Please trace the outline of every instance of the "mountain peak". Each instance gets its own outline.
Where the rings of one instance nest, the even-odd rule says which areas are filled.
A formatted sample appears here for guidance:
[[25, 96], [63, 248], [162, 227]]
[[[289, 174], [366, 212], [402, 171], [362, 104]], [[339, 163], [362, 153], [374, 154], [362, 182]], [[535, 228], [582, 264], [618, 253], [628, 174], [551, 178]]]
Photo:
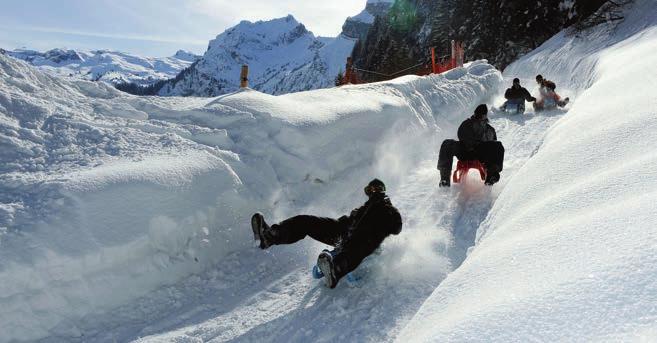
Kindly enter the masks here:
[[186, 61], [193, 62], [199, 59], [201, 56], [195, 54], [191, 52], [184, 50], [181, 49], [176, 52], [173, 57], [181, 60]]
[[394, 0], [368, 0], [365, 9], [357, 15], [352, 17], [348, 17], [342, 27], [342, 36], [364, 40], [367, 33], [376, 16], [384, 16], [392, 6]]
[[331, 38], [318, 38], [291, 15], [279, 18], [256, 22], [244, 21], [226, 30], [209, 43], [208, 49], [193, 67], [179, 74], [175, 79], [164, 84], [157, 91], [159, 95], [181, 95], [214, 96], [235, 91], [239, 83], [239, 75], [242, 64], [250, 65], [249, 74], [250, 85], [254, 89], [273, 94], [278, 94], [331, 86], [346, 58], [351, 52], [355, 43], [353, 39], [343, 37]]
[[260, 50], [267, 46], [289, 45], [301, 37], [308, 36], [311, 40], [315, 36], [309, 31], [291, 15], [287, 16], [266, 21], [249, 22], [251, 21], [243, 21], [233, 27], [228, 29], [210, 41], [206, 55], [217, 53], [224, 51], [226, 47], [243, 48], [251, 47], [250, 49]]

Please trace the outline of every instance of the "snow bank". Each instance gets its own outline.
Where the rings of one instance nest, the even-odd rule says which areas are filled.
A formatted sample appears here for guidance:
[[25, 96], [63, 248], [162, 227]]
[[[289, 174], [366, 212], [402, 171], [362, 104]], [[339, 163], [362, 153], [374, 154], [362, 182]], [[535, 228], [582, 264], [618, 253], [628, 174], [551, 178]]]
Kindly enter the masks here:
[[296, 93], [278, 97], [247, 90], [214, 98], [142, 98], [124, 95], [101, 83], [64, 81], [42, 73], [19, 61], [0, 55], [0, 325], [0, 341], [28, 341], [50, 336], [85, 339], [78, 325], [82, 318], [108, 312], [157, 288], [212, 267], [230, 253], [252, 247], [248, 219], [256, 208], [280, 217], [306, 209], [322, 210], [325, 215], [347, 211], [354, 205], [343, 200], [362, 197], [362, 185], [375, 176], [382, 177], [392, 189], [405, 175], [399, 171], [412, 168], [415, 155], [397, 156], [398, 150], [409, 151], [413, 144], [427, 144], [434, 131], [454, 127], [462, 118], [445, 114], [466, 113], [497, 91], [502, 76], [485, 62], [476, 62], [442, 75], [427, 77], [405, 77], [391, 82]]
[[655, 340], [657, 316], [657, 234], [654, 229], [657, 224], [657, 156], [652, 145], [657, 136], [657, 103], [653, 94], [656, 86], [657, 18], [654, 1], [636, 1], [627, 13], [625, 22], [613, 30], [589, 32], [577, 37], [560, 34], [529, 55], [509, 67], [505, 74], [509, 78], [519, 75], [528, 80], [539, 72], [561, 85], [568, 85], [579, 94], [568, 114], [550, 130], [540, 150], [507, 184], [478, 232], [477, 243], [465, 262], [438, 287], [398, 338], [402, 341], [598, 341]]

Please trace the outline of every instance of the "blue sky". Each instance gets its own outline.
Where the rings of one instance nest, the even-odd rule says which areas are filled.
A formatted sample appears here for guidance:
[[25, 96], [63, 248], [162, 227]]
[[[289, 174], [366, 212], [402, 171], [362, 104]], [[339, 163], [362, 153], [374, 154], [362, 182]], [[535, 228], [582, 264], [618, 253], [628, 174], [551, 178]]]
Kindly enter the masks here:
[[328, 1], [304, 0], [90, 0], [0, 0], [0, 48], [11, 49], [22, 47], [38, 50], [45, 50], [53, 48], [96, 49], [109, 49], [141, 54], [148, 56], [169, 56], [179, 49], [189, 50], [200, 54], [204, 52], [210, 39], [242, 20], [266, 20], [291, 14], [317, 35], [337, 36], [346, 17], [358, 14], [365, 6], [366, 0], [336, 0]]

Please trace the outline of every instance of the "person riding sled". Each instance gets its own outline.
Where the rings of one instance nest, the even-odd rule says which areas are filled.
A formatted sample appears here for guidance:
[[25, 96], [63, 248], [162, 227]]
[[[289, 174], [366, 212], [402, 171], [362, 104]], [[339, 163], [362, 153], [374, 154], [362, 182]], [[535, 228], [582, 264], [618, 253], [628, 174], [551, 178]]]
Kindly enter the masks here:
[[546, 93], [547, 89], [545, 86], [545, 82], [549, 80], [544, 79], [544, 78], [541, 74], [537, 74], [535, 78], [537, 84], [539, 88], [539, 97], [544, 97]]
[[318, 256], [317, 266], [324, 276], [325, 284], [330, 288], [335, 288], [339, 280], [350, 272], [356, 269], [362, 261], [379, 247], [387, 236], [400, 234], [402, 227], [402, 221], [400, 213], [392, 204], [386, 193], [385, 183], [375, 178], [363, 189], [368, 198], [364, 205], [353, 210], [348, 214], [337, 219], [307, 215], [298, 215], [287, 219], [277, 224], [268, 225], [261, 213], [255, 213], [250, 220], [255, 241], [259, 241], [260, 249], [267, 249], [273, 245], [292, 244], [308, 236], [320, 242], [334, 247], [333, 251], [325, 250]]
[[534, 102], [533, 106], [535, 111], [539, 111], [547, 109], [552, 109], [558, 107], [556, 106], [562, 107], [566, 106], [569, 102], [569, 98], [562, 99], [555, 91], [557, 85], [552, 81], [544, 79], [540, 74], [536, 76], [537, 83], [539, 86], [539, 98]]
[[536, 101], [536, 98], [532, 97], [528, 90], [520, 85], [520, 80], [514, 77], [512, 87], [506, 90], [504, 96], [506, 100], [501, 109], [505, 111], [511, 111], [520, 114], [524, 113], [525, 109], [525, 101], [532, 102]]
[[481, 104], [475, 110], [473, 115], [461, 123], [457, 133], [459, 140], [447, 139], [443, 141], [440, 150], [437, 168], [440, 172], [440, 187], [450, 187], [450, 177], [454, 155], [461, 161], [477, 160], [481, 162], [486, 170], [486, 174], [485, 185], [492, 185], [499, 181], [501, 172], [503, 168], [504, 150], [502, 143], [498, 141], [495, 130], [488, 122], [487, 114], [489, 110], [485, 104]]

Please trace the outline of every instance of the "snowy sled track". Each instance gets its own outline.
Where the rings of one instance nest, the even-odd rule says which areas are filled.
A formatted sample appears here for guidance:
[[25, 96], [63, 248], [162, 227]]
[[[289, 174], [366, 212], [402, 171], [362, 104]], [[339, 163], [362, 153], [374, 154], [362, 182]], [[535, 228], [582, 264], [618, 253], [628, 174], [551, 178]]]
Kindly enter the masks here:
[[[384, 83], [292, 94], [277, 98], [249, 91], [212, 99], [146, 99], [124, 96], [107, 89], [92, 89], [85, 83], [81, 89], [100, 98], [88, 99], [67, 83], [46, 78], [27, 68], [26, 83], [55, 82], [78, 97], [75, 109], [59, 95], [61, 111], [77, 117], [84, 113], [85, 130], [111, 138], [115, 130], [134, 143], [149, 142], [134, 157], [108, 143], [114, 161], [105, 161], [102, 153], [91, 157], [100, 167], [81, 169], [86, 184], [80, 184], [75, 174], [59, 174], [59, 164], [44, 173], [69, 193], [49, 193], [54, 199], [71, 197], [84, 206], [68, 208], [72, 218], [83, 217], [83, 229], [96, 245], [76, 247], [79, 255], [66, 256], [66, 250], [36, 252], [50, 255], [43, 268], [62, 265], [61, 274], [35, 273], [42, 279], [26, 294], [9, 272], [0, 276], [15, 297], [6, 298], [6, 306], [19, 306], [14, 300], [24, 296], [46, 306], [65, 303], [66, 316], [58, 317], [55, 310], [38, 311], [23, 307], [22, 326], [11, 323], [19, 317], [1, 314], [14, 337], [42, 338], [44, 342], [123, 341], [272, 341], [393, 340], [442, 280], [462, 263], [479, 227], [502, 187], [536, 150], [546, 129], [560, 116], [547, 114], [490, 118], [508, 151], [501, 183], [490, 189], [473, 176], [464, 184], [438, 190], [437, 151], [442, 139], [455, 137], [455, 129], [477, 103], [486, 102], [498, 89], [501, 74], [485, 63], [477, 62], [444, 75], [424, 78], [408, 77]], [[273, 221], [303, 212], [332, 216], [342, 215], [363, 202], [362, 185], [375, 176], [386, 181], [393, 204], [399, 208], [405, 222], [402, 234], [384, 241], [383, 254], [372, 259], [359, 289], [343, 282], [333, 291], [310, 277], [310, 270], [323, 246], [307, 241], [291, 246], [277, 246], [264, 252], [251, 247], [248, 219], [252, 211], [261, 210]], [[8, 96], [34, 102], [31, 97], [53, 98], [50, 90], [48, 94], [15, 92]], [[65, 265], [78, 258], [93, 262], [94, 271], [83, 269], [90, 264], [81, 261], [73, 271]], [[26, 172], [14, 183], [25, 189], [34, 188]], [[58, 225], [32, 239], [45, 239], [62, 231]], [[13, 235], [17, 228], [8, 235], [10, 246], [32, 236]], [[60, 118], [62, 141], [73, 127]], [[72, 232], [80, 223], [60, 220], [58, 224]], [[157, 157], [163, 147], [178, 152], [172, 157]], [[19, 223], [23, 212], [34, 215], [27, 206], [15, 214]], [[116, 111], [131, 118], [105, 118]], [[88, 140], [89, 151], [99, 151], [94, 140]], [[46, 204], [58, 202], [43, 196], [40, 200]], [[11, 156], [17, 165], [23, 160], [17, 155]], [[35, 327], [40, 330], [25, 331], [20, 327]], [[149, 210], [140, 210], [142, 204], [149, 204]]]
[[[63, 180], [64, 188], [79, 191], [81, 199], [93, 195], [82, 216], [88, 222], [109, 193], [118, 207], [104, 214], [104, 226], [83, 228], [92, 236], [100, 234], [108, 238], [123, 231], [137, 238], [139, 255], [133, 255], [129, 247], [119, 247], [128, 269], [121, 274], [122, 265], [113, 266], [116, 252], [106, 253], [103, 241], [96, 241], [104, 258], [99, 258], [94, 276], [122, 286], [100, 290], [109, 295], [86, 299], [85, 294], [96, 292], [83, 276], [62, 274], [70, 280], [47, 287], [47, 297], [68, 292], [68, 319], [57, 318], [51, 311], [39, 324], [45, 342], [211, 340], [218, 341], [259, 341], [356, 340], [392, 341], [445, 276], [460, 265], [499, 189], [535, 148], [536, 136], [522, 130], [536, 124], [543, 133], [542, 116], [492, 118], [506, 146], [521, 147], [508, 155], [501, 184], [491, 190], [475, 179], [448, 189], [437, 189], [436, 156], [441, 140], [455, 135], [455, 128], [476, 104], [484, 101], [497, 91], [500, 74], [484, 63], [474, 63], [465, 68], [431, 78], [410, 77], [384, 83], [271, 97], [250, 91], [213, 99], [144, 99], [129, 97], [113, 100], [118, 94], [103, 95], [106, 89], [93, 90], [103, 96], [87, 107], [83, 96], [78, 96], [81, 109], [99, 108], [106, 117], [116, 108], [137, 117], [146, 115], [157, 119], [103, 120], [85, 115], [85, 125], [107, 135], [117, 129], [130, 139], [150, 141], [180, 150], [187, 158], [174, 164], [158, 157], [164, 172], [135, 168], [139, 163], [126, 164], [121, 169], [99, 168], [104, 179], [89, 191], [53, 171], [46, 172]], [[254, 210], [264, 210], [271, 221], [302, 212], [338, 216], [363, 203], [362, 185], [374, 176], [385, 179], [393, 202], [401, 211], [405, 224], [401, 235], [385, 241], [382, 255], [373, 258], [359, 288], [342, 283], [331, 291], [309, 275], [322, 245], [308, 241], [292, 246], [278, 246], [264, 252], [251, 247], [248, 218]], [[139, 211], [139, 203], [149, 203], [149, 174], [162, 184], [174, 184], [170, 194], [158, 185], [157, 201], [150, 211]], [[189, 169], [194, 154], [211, 157], [212, 163]], [[125, 213], [123, 200], [129, 193], [139, 195]], [[117, 289], [128, 302], [109, 304]], [[113, 220], [111, 214], [124, 212], [132, 222]], [[25, 321], [44, 315], [27, 308]], [[139, 222], [147, 222], [145, 237], [139, 234]], [[335, 91], [345, 107], [335, 109]], [[94, 173], [85, 170], [86, 179], [95, 182]], [[141, 153], [148, 162], [150, 148], [144, 147]], [[170, 280], [178, 278], [178, 282], [158, 281], [151, 274]], [[69, 104], [62, 100], [59, 106], [74, 113]], [[37, 73], [28, 82], [44, 82]], [[55, 255], [49, 263], [66, 263]], [[131, 273], [138, 273], [143, 281], [133, 281]], [[311, 98], [312, 107], [298, 106]], [[28, 94], [17, 93], [10, 96], [28, 98]], [[183, 277], [186, 268], [194, 275]], [[21, 187], [33, 187], [27, 180]], [[175, 181], [182, 171], [183, 181]]]
[[310, 242], [301, 250], [279, 247], [264, 252], [256, 249], [235, 253], [208, 273], [188, 279], [182, 283], [159, 290], [138, 302], [138, 307], [152, 316], [141, 325], [128, 328], [123, 325], [137, 310], [133, 305], [118, 309], [104, 318], [97, 318], [90, 322], [105, 322], [113, 317], [117, 325], [92, 337], [102, 340], [118, 339], [145, 342], [192, 341], [241, 341], [286, 342], [351, 340], [366, 341], [392, 341], [442, 280], [464, 260], [467, 249], [474, 244], [477, 229], [488, 213], [500, 189], [538, 148], [543, 136], [562, 113], [547, 113], [537, 114], [529, 113], [524, 116], [503, 116], [490, 118], [500, 137], [513, 150], [507, 148], [506, 165], [501, 184], [486, 188], [476, 174], [471, 173], [465, 183], [446, 189], [437, 188], [436, 151], [429, 151], [409, 176], [390, 195], [404, 217], [403, 235], [385, 242], [383, 254], [374, 261], [360, 288], [348, 286], [344, 281], [334, 290], [326, 289], [320, 281], [311, 279], [310, 268], [322, 246]]

